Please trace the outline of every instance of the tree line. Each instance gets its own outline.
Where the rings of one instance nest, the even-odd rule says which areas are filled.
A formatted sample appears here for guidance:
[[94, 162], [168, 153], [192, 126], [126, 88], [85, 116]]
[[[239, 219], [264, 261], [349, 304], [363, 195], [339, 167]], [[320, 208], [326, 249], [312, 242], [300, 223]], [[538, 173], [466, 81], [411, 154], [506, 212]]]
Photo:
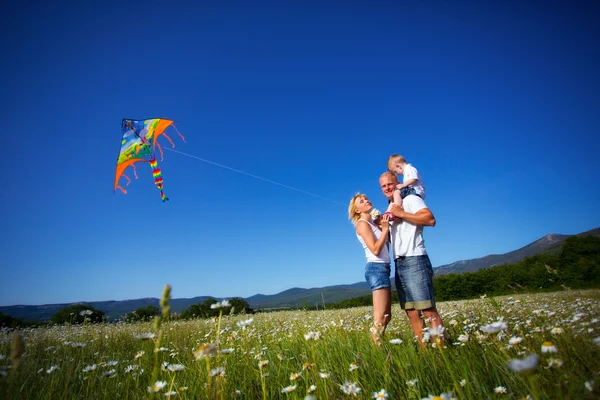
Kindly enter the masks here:
[[[0, 327], [16, 328], [21, 327], [50, 324], [77, 324], [107, 322], [104, 311], [99, 310], [88, 304], [82, 303], [80, 304], [74, 304], [63, 307], [52, 316], [49, 322], [37, 322], [25, 321], [21, 318], [15, 318], [7, 314], [0, 313]], [[220, 302], [213, 298], [209, 298], [202, 303], [194, 304], [180, 314], [175, 314], [168, 316], [172, 320], [181, 320], [199, 318], [210, 318], [219, 316], [220, 313], [227, 314], [251, 314], [255, 312], [243, 298], [236, 297], [228, 300], [228, 306], [217, 308], [212, 306]], [[159, 308], [153, 305], [147, 305], [125, 315], [122, 319], [126, 322], [131, 322], [150, 321], [161, 312]]]
[[[506, 264], [473, 272], [435, 276], [433, 280], [436, 301], [460, 300], [480, 297], [481, 295], [493, 296], [545, 291], [594, 288], [600, 287], [600, 238], [595, 236], [573, 236], [566, 239], [558, 254], [539, 254], [526, 258], [518, 263], [512, 264]], [[328, 305], [327, 308], [334, 309], [361, 306], [367, 306], [372, 304], [372, 295], [367, 295]], [[398, 302], [397, 293], [393, 290], [393, 301]]]

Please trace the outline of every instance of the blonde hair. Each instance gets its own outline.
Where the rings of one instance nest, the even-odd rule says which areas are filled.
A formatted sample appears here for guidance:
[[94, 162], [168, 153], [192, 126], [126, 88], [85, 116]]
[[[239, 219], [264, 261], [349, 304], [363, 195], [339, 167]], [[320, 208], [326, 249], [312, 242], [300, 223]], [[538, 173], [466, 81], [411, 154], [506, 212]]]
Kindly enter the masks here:
[[397, 154], [392, 154], [388, 159], [388, 168], [390, 171], [393, 166], [394, 165], [398, 163], [406, 163], [406, 159], [401, 155]]
[[355, 226], [357, 222], [360, 218], [360, 213], [357, 213], [356, 200], [362, 197], [366, 197], [366, 195], [361, 193], [357, 193], [357, 194], [353, 196], [350, 202], [348, 209], [348, 213], [349, 221], [350, 219]]

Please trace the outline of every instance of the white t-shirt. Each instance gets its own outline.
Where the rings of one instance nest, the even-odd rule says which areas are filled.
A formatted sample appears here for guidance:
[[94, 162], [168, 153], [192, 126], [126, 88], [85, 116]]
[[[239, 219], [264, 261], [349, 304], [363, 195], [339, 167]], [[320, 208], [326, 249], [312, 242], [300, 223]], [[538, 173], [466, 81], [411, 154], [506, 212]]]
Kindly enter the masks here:
[[405, 166], [403, 172], [403, 182], [406, 182], [412, 179], [417, 179], [417, 182], [409, 186], [414, 188], [416, 193], [420, 195], [425, 200], [425, 186], [422, 179], [420, 175], [415, 167], [408, 163]]
[[[372, 253], [360, 235], [356, 233], [358, 240], [362, 244], [365, 251], [367, 262], [391, 263], [390, 262], [388, 247], [388, 243], [381, 250], [378, 256]], [[359, 219], [357, 222], [357, 225], [359, 221], [364, 221], [369, 224], [377, 242], [381, 236], [382, 232], [379, 227], [375, 225], [364, 219]], [[415, 195], [411, 197], [416, 197]]]
[[[391, 238], [392, 242], [394, 259], [403, 256], [418, 256], [427, 254], [422, 236], [423, 226], [418, 226], [410, 223], [403, 220], [400, 224], [394, 223], [391, 227]], [[416, 214], [418, 211], [427, 207], [423, 199], [417, 196], [408, 196], [403, 199], [403, 207], [406, 212]]]

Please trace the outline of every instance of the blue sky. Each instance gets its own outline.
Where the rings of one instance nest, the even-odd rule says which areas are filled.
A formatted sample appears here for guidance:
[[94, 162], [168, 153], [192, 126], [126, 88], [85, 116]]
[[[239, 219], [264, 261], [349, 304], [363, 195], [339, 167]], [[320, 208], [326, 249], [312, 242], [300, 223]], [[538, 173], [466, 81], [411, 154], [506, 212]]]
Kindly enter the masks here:
[[[14, 2], [6, 7], [2, 28], [0, 69], [4, 184], [1, 202], [2, 274], [0, 305], [54, 303], [159, 297], [165, 283], [172, 284], [174, 297], [212, 296], [227, 297], [273, 294], [292, 287], [315, 287], [364, 281], [364, 253], [347, 218], [347, 201], [358, 191], [366, 193], [380, 210], [386, 204], [377, 182], [390, 153], [401, 153], [418, 168], [428, 189], [427, 203], [439, 222], [424, 233], [433, 266], [514, 250], [549, 233], [574, 234], [600, 226], [598, 199], [600, 104], [600, 9], [596, 2], [444, 1], [375, 2], [226, 1], [179, 4], [160, 2]], [[162, 203], [149, 169], [141, 165], [127, 195], [111, 191], [121, 136], [120, 123], [123, 118], [172, 118], [188, 143], [172, 136], [179, 151], [319, 195], [335, 202], [313, 197], [169, 151], [161, 164], [168, 203]]]

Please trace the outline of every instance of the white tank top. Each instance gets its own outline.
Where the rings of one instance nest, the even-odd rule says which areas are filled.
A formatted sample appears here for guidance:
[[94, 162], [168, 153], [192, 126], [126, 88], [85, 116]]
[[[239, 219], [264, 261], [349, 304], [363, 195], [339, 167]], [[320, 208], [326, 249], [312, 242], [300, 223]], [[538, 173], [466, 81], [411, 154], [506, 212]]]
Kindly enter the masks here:
[[[371, 262], [390, 263], [390, 260], [387, 242], [385, 246], [381, 251], [378, 256], [373, 254], [365, 243], [362, 237], [357, 233], [356, 234], [359, 241], [362, 245], [365, 251], [367, 262]], [[359, 219], [357, 222], [357, 225], [360, 220], [367, 222], [370, 226], [372, 230], [375, 237], [376, 241], [381, 237], [382, 232], [379, 227], [375, 225], [364, 219]]]

